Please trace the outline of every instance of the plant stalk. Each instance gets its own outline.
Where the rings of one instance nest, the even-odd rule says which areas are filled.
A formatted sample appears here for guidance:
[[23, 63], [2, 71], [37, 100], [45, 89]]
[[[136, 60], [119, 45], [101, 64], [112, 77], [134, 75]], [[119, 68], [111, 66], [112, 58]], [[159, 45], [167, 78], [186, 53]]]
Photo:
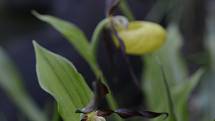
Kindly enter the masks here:
[[93, 33], [91, 40], [91, 47], [93, 54], [93, 55], [97, 55], [97, 51], [99, 42], [100, 36], [104, 28], [108, 25], [109, 21], [107, 18], [105, 19], [104, 19], [100, 22], [99, 23], [96, 27]]
[[160, 67], [161, 73], [163, 78], [164, 84], [166, 90], [167, 98], [169, 106], [169, 110], [172, 116], [173, 121], [178, 121], [177, 118], [176, 114], [173, 100], [171, 94], [169, 84], [168, 84], [164, 69], [162, 65], [159, 60], [159, 58], [157, 58], [157, 61]]
[[[106, 85], [110, 90], [110, 88], [108, 86], [107, 82], [101, 70], [98, 65], [96, 57], [97, 53], [98, 46], [99, 44], [100, 36], [105, 27], [109, 24], [109, 20], [110, 19], [106, 18], [102, 20], [96, 27], [94, 32], [93, 33], [91, 40], [91, 50], [94, 58], [94, 62], [90, 64], [91, 67], [93, 71], [96, 76], [96, 78]], [[113, 96], [110, 91], [106, 98], [109, 105], [111, 109], [115, 109], [114, 110], [118, 108], [118, 105], [115, 100]], [[121, 120], [119, 117], [115, 117], [115, 118], [117, 121], [121, 121]]]
[[132, 13], [128, 5], [126, 0], [120, 0], [119, 7], [122, 13], [127, 17], [129, 21], [131, 21], [135, 20], [135, 18]]

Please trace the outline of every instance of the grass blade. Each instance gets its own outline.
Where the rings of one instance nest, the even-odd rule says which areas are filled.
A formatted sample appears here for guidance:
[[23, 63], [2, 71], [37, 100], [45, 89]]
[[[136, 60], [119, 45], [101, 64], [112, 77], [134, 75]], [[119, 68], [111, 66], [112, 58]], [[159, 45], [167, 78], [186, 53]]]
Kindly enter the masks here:
[[27, 116], [29, 120], [34, 121], [48, 121], [47, 117], [43, 114], [41, 110], [37, 107], [35, 103], [32, 99], [28, 94], [23, 85], [23, 81], [15, 67], [15, 66], [11, 60], [1, 48], [0, 49], [0, 69], [1, 67], [0, 74], [0, 86], [7, 94], [13, 101], [23, 113]]

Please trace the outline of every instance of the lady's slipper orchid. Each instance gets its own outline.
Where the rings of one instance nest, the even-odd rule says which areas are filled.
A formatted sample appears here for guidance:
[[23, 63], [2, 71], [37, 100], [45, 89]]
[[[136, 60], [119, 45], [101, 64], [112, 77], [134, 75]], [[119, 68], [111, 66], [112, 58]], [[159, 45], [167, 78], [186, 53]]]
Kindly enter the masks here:
[[95, 95], [91, 102], [84, 108], [80, 110], [76, 110], [76, 113], [82, 113], [81, 116], [81, 121], [106, 121], [105, 117], [106, 117], [114, 113], [119, 115], [122, 118], [128, 118], [138, 116], [149, 118], [153, 118], [163, 115], [167, 116], [165, 118], [168, 116], [168, 113], [162, 112], [160, 113], [148, 111], [136, 111], [128, 109], [124, 109], [124, 108], [114, 110], [110, 109], [104, 109], [98, 108], [98, 105], [101, 100], [102, 99], [104, 98], [107, 93], [108, 95], [108, 88], [102, 83], [98, 81], [95, 84], [94, 82], [94, 87]]
[[122, 46], [122, 41], [124, 45], [123, 48], [127, 54], [138, 55], [143, 55], [143, 54], [152, 52], [156, 50], [161, 47], [164, 43], [166, 39], [166, 33], [165, 29], [158, 24], [152, 22], [140, 21], [134, 21], [128, 22], [126, 23], [125, 17], [119, 16], [114, 16], [113, 14], [115, 9], [118, 5], [120, 1], [121, 0], [107, 0], [106, 3], [106, 11], [107, 17], [109, 17], [111, 21], [111, 28], [114, 35], [114, 40], [117, 46], [117, 47]]
[[[123, 42], [125, 46], [125, 51], [127, 54], [138, 55], [143, 55], [143, 54], [152, 52], [156, 50], [161, 47], [164, 43], [166, 39], [166, 33], [165, 29], [158, 24], [152, 22], [140, 21], [134, 21], [130, 22], [126, 25], [124, 24], [125, 22], [120, 25], [119, 24], [119, 19], [113, 19], [115, 28], [119, 36]], [[119, 46], [120, 45], [116, 39], [116, 37], [114, 37], [114, 40], [117, 46]]]

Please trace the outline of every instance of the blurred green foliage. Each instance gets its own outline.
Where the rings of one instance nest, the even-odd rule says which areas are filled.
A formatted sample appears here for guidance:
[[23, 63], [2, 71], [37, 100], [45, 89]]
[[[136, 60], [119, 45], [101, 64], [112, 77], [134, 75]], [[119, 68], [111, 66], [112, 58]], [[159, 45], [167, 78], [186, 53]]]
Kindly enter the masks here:
[[[158, 51], [150, 55], [146, 55], [144, 59], [145, 59], [146, 68], [145, 69], [143, 83], [143, 87], [150, 110], [161, 111], [166, 111], [170, 113], [169, 121], [189, 121], [188, 104], [188, 100], [190, 95], [193, 90], [197, 85], [204, 70], [199, 70], [189, 77], [188, 76], [188, 71], [187, 66], [183, 60], [182, 56], [180, 54], [180, 50], [182, 43], [182, 38], [178, 29], [177, 25], [173, 24], [170, 24], [167, 29], [168, 35], [167, 41], [163, 47]], [[169, 87], [166, 87], [160, 67], [156, 59], [157, 56], [159, 58], [164, 70]], [[169, 88], [170, 92], [171, 99], [172, 97], [173, 105], [168, 99], [168, 93], [165, 88]], [[175, 115], [177, 117], [172, 117]]]
[[24, 87], [23, 81], [18, 71], [15, 67], [13, 62], [12, 61], [7, 55], [1, 47], [0, 50], [0, 69], [1, 67], [0, 74], [0, 86], [6, 93], [17, 106], [28, 118], [31, 121], [48, 121], [47, 117], [45, 115], [42, 110], [38, 108], [38, 107], [28, 93], [28, 92]]
[[202, 82], [199, 88], [199, 93], [197, 97], [196, 98], [197, 101], [195, 101], [199, 111], [198, 111], [200, 114], [199, 118], [203, 120], [203, 121], [214, 120], [215, 118], [215, 103], [214, 105], [215, 100], [215, 96], [214, 94], [215, 90], [214, 86], [215, 88], [215, 27], [214, 29], [215, 23], [215, 17], [213, 11], [213, 5], [212, 7], [208, 9], [210, 10], [208, 15], [207, 22], [207, 27], [205, 40], [205, 46], [209, 54], [210, 58], [210, 66], [208, 70], [207, 69], [207, 73], [202, 80]]

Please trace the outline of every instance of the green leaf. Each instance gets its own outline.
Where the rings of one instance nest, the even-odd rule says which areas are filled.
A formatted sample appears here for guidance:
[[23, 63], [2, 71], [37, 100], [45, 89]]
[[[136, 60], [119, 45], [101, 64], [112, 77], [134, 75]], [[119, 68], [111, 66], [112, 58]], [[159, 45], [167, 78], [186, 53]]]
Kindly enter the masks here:
[[75, 110], [78, 109], [82, 108], [88, 104], [92, 96], [92, 93], [90, 89], [87, 85], [84, 79], [81, 75], [69, 61], [63, 57], [53, 53], [42, 47], [35, 42], [33, 42], [36, 54], [36, 62], [37, 74], [39, 81], [39, 83], [43, 90], [44, 90], [50, 94], [54, 97], [58, 104], [59, 113], [65, 121], [76, 121], [80, 120], [80, 115], [75, 113]]
[[176, 109], [179, 116], [180, 117], [178, 117], [180, 121], [188, 121], [189, 119], [188, 120], [189, 114], [187, 106], [188, 107], [187, 101], [188, 103], [189, 96], [190, 96], [192, 92], [199, 83], [200, 79], [202, 76], [204, 72], [204, 70], [202, 69], [200, 69], [194, 73], [191, 77], [192, 78], [186, 79], [186, 83], [180, 85], [175, 88], [174, 87], [173, 93], [173, 97], [176, 105]]
[[[145, 59], [146, 65], [145, 80], [144, 85], [144, 89], [146, 96], [147, 101], [151, 110], [156, 111], [165, 111], [169, 112], [168, 107], [169, 103], [168, 105], [167, 95], [164, 83], [163, 84], [161, 69], [160, 71], [159, 66], [156, 62], [155, 58], [151, 57], [148, 57]], [[185, 78], [185, 83], [178, 84], [176, 85], [170, 86], [171, 94], [173, 98], [173, 101], [175, 109], [176, 114], [179, 121], [183, 120], [184, 121], [188, 121], [188, 107], [187, 102], [191, 93], [196, 86], [199, 82], [202, 75], [204, 71], [201, 69], [200, 69], [189, 78]], [[168, 118], [169, 121], [173, 121], [171, 116], [170, 114], [170, 118]], [[168, 73], [164, 73], [167, 74], [168, 76]], [[166, 81], [170, 82], [169, 80]]]
[[34, 121], [48, 121], [48, 120], [45, 115], [43, 115], [42, 111], [38, 108], [32, 99], [28, 94], [23, 85], [23, 81], [13, 63], [11, 60], [3, 50], [4, 49], [0, 48], [0, 86], [7, 94], [18, 107], [28, 118], [29, 120]]
[[165, 70], [168, 75], [167, 74], [167, 79], [170, 81], [169, 84], [172, 85], [183, 83], [185, 78], [188, 76], [188, 70], [185, 62], [181, 54], [181, 50], [183, 42], [182, 36], [177, 25], [172, 23], [172, 24], [169, 25], [167, 29], [167, 40], [165, 44], [160, 50], [155, 53], [155, 55], [159, 57], [161, 62], [165, 68]]
[[[35, 12], [33, 12], [34, 15], [41, 20], [46, 22], [50, 24], [62, 34], [63, 34], [64, 38], [65, 36], [69, 41], [76, 49], [83, 58], [87, 61], [97, 78], [103, 78], [102, 81], [106, 83], [106, 82], [100, 69], [98, 65], [97, 64], [96, 58], [96, 54], [94, 54], [97, 44], [98, 41], [96, 40], [91, 44], [87, 41], [87, 39], [84, 34], [79, 28], [74, 25], [70, 23], [52, 16], [48, 15], [41, 15]], [[107, 99], [111, 107], [116, 107], [116, 104], [111, 94], [106, 97], [109, 99]], [[102, 22], [101, 28], [100, 27], [98, 28], [100, 29], [103, 28], [107, 21], [103, 22], [105, 23]], [[93, 39], [98, 39], [95, 36], [94, 35]], [[101, 30], [96, 31], [96, 34], [99, 34], [99, 32], [97, 32]]]
[[[175, 111], [177, 116], [176, 116], [179, 121], [183, 120], [184, 121], [188, 121], [188, 115], [189, 115], [187, 111], [188, 108], [187, 103], [189, 97], [192, 91], [196, 86], [198, 83], [203, 72], [202, 70], [197, 71], [190, 79], [188, 76], [188, 71], [185, 63], [183, 60], [182, 56], [180, 54], [180, 49], [182, 45], [182, 38], [178, 29], [177, 25], [173, 24], [170, 24], [169, 28], [168, 26], [168, 39], [166, 43], [159, 51], [152, 54], [153, 55], [148, 55], [144, 57], [145, 64], [144, 83], [143, 87], [146, 97], [150, 109], [154, 111], [168, 111], [169, 106], [167, 98], [166, 89], [162, 79], [162, 74], [158, 64], [156, 61], [155, 57], [159, 56], [161, 64], [163, 65], [164, 69], [170, 89], [173, 100]], [[170, 116], [169, 121], [173, 121], [171, 115]]]
[[[148, 101], [149, 105], [154, 109], [154, 108], [159, 109], [163, 109], [161, 108], [168, 104], [167, 103], [165, 91], [165, 87], [162, 80], [162, 76], [159, 65], [158, 65], [156, 60], [155, 57], [158, 56], [162, 65], [163, 65], [164, 69], [168, 82], [170, 86], [171, 87], [175, 86], [177, 83], [181, 83], [185, 81], [183, 81], [187, 76], [187, 69], [185, 64], [180, 54], [180, 49], [182, 45], [182, 38], [179, 32], [177, 25], [173, 24], [168, 25], [167, 34], [167, 40], [164, 46], [159, 50], [151, 55], [147, 55], [144, 57], [145, 65], [145, 71], [143, 80], [144, 80], [144, 88]], [[162, 107], [159, 102], [161, 98], [165, 99], [161, 101], [165, 104]]]
[[[149, 106], [149, 109], [157, 112], [163, 111], [161, 112], [169, 112], [168, 104], [167, 95], [165, 88], [165, 84], [163, 82], [162, 74], [159, 66], [154, 56], [149, 55], [144, 58], [145, 64], [145, 71], [143, 75], [144, 75], [144, 80], [143, 89], [145, 94], [146, 100]], [[171, 118], [171, 114], [170, 116], [167, 120]]]
[[55, 16], [46, 15], [42, 15], [34, 11], [33, 14], [39, 19], [51, 25], [52, 26], [64, 36], [74, 47], [81, 56], [89, 63], [93, 70], [97, 68], [96, 65], [96, 61], [92, 51], [91, 50], [90, 44], [87, 39], [83, 32], [76, 26], [73, 24], [58, 18], [54, 17]]
[[15, 96], [16, 94], [20, 95], [25, 94], [24, 86], [22, 85], [25, 85], [21, 82], [23, 82], [20, 76], [20, 75], [16, 69], [14, 64], [1, 47], [0, 49], [0, 69], [1, 67], [0, 72], [0, 86], [10, 94], [14, 95]]

